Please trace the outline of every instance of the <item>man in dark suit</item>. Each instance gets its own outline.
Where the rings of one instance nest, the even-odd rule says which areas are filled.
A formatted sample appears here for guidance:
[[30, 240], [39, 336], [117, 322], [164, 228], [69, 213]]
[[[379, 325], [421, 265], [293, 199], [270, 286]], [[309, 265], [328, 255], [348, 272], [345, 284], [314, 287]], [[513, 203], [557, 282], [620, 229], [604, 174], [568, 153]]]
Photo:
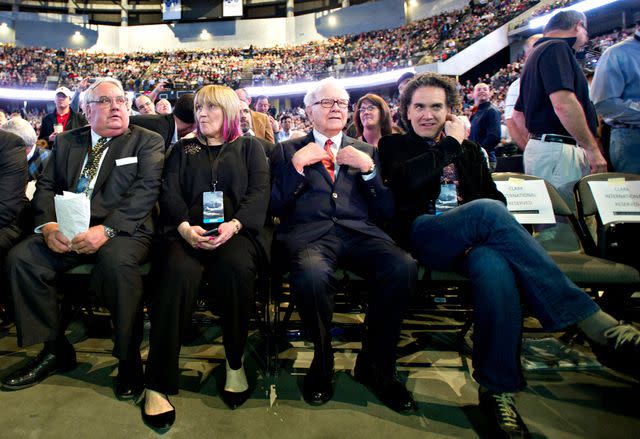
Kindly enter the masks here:
[[130, 118], [130, 125], [137, 125], [160, 134], [163, 138], [165, 142], [165, 148], [168, 153], [170, 147], [180, 139], [194, 131], [196, 126], [195, 122], [193, 102], [194, 102], [194, 93], [187, 93], [181, 95], [176, 102], [175, 107], [172, 114], [166, 114], [162, 115], [154, 114], [137, 115]]
[[332, 380], [334, 365], [330, 331], [336, 282], [334, 271], [338, 265], [354, 272], [371, 282], [369, 309], [366, 320], [367, 329], [354, 371], [355, 378], [369, 387], [384, 404], [399, 412], [409, 412], [415, 409], [414, 399], [395, 375], [395, 354], [404, 312], [417, 284], [416, 262], [395, 244], [390, 237], [374, 224], [372, 217], [389, 217], [393, 211], [393, 199], [375, 168], [376, 148], [342, 134], [342, 130], [347, 120], [349, 97], [345, 89], [332, 77], [320, 82], [304, 99], [307, 114], [314, 125], [313, 131], [306, 136], [279, 144], [274, 152], [273, 161], [272, 210], [282, 220], [276, 239], [283, 243], [290, 260], [290, 276], [292, 291], [307, 332], [314, 344], [314, 359], [304, 381], [303, 396], [308, 403], [318, 405], [326, 403], [333, 395]]
[[[120, 398], [131, 398], [142, 389], [142, 366], [139, 350], [142, 334], [141, 309], [142, 281], [138, 268], [147, 256], [153, 231], [151, 212], [159, 194], [164, 153], [163, 142], [159, 135], [139, 127], [129, 126], [128, 102], [120, 82], [111, 78], [100, 78], [86, 91], [85, 100], [90, 126], [58, 135], [49, 162], [38, 182], [32, 205], [35, 217], [36, 233], [15, 247], [7, 256], [7, 265], [15, 307], [18, 343], [23, 346], [44, 342], [44, 348], [34, 360], [2, 380], [3, 388], [14, 390], [32, 386], [54, 373], [68, 371], [76, 366], [75, 351], [64, 335], [57, 304], [56, 275], [80, 264], [95, 263], [91, 278], [91, 289], [103, 299], [111, 313], [115, 334], [114, 355], [120, 360], [115, 393]], [[67, 238], [59, 229], [53, 197], [63, 191], [85, 193], [92, 204], [89, 230]]]
[[9, 296], [7, 281], [4, 269], [4, 264], [7, 253], [18, 241], [22, 235], [21, 215], [27, 203], [25, 192], [28, 176], [25, 156], [26, 146], [22, 138], [12, 133], [0, 130], [0, 189], [0, 239], [0, 318], [3, 326], [11, 320], [8, 302]]
[[55, 102], [56, 110], [48, 114], [43, 118], [38, 139], [46, 139], [50, 149], [54, 142], [56, 135], [64, 131], [67, 131], [88, 125], [85, 116], [72, 110], [70, 105], [73, 94], [67, 87], [60, 87], [56, 89]]

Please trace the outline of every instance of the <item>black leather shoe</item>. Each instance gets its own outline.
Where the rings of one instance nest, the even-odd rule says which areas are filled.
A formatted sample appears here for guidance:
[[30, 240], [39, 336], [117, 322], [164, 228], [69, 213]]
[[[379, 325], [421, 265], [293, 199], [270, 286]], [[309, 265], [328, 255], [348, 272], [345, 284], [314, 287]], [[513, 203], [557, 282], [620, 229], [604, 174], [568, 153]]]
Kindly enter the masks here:
[[354, 376], [357, 381], [367, 386], [382, 403], [393, 410], [404, 414], [413, 413], [416, 409], [416, 405], [412, 395], [406, 388], [404, 384], [396, 377], [394, 373], [384, 374], [376, 366], [370, 365], [364, 365], [362, 361], [357, 361], [354, 370]]
[[129, 400], [134, 398], [142, 392], [144, 388], [143, 374], [141, 361], [120, 361], [118, 369], [118, 374], [115, 380], [115, 395], [120, 400]]
[[221, 397], [223, 401], [229, 408], [233, 410], [241, 406], [247, 401], [251, 394], [251, 387], [242, 392], [233, 392], [222, 389], [221, 393]]
[[319, 355], [315, 354], [309, 370], [304, 378], [303, 387], [303, 398], [308, 404], [317, 406], [325, 404], [332, 398], [334, 393], [333, 382], [333, 363], [331, 360], [331, 367], [327, 367], [324, 371], [321, 366]]
[[516, 409], [515, 402], [511, 393], [496, 393], [485, 391], [479, 394], [479, 406], [485, 414], [490, 422], [494, 431], [492, 437], [499, 438], [530, 438], [530, 433]]
[[38, 355], [25, 366], [9, 375], [2, 381], [3, 388], [11, 390], [17, 390], [29, 387], [39, 383], [49, 376], [56, 373], [63, 373], [74, 369], [77, 365], [76, 354], [72, 347], [66, 354], [57, 354], [43, 349]]
[[154, 415], [150, 415], [145, 412], [145, 399], [143, 398], [141, 407], [141, 411], [143, 422], [149, 427], [157, 432], [161, 434], [167, 432], [175, 422], [176, 414], [175, 408], [169, 400], [168, 396], [165, 395], [166, 400], [172, 406], [172, 410], [158, 414]]

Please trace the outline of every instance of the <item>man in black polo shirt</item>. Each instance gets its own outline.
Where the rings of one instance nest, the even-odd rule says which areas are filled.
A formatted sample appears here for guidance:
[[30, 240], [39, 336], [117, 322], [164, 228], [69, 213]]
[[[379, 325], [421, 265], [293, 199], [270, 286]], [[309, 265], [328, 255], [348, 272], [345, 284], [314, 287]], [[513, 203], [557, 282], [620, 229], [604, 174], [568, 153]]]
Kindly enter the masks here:
[[544, 30], [544, 37], [537, 41], [522, 71], [520, 95], [512, 118], [523, 121], [529, 133], [529, 140], [524, 151], [524, 163], [525, 173], [543, 178], [555, 186], [566, 199], [572, 199], [572, 188], [574, 183], [589, 172], [606, 172], [606, 162], [600, 151], [596, 137], [597, 120], [595, 110], [589, 98], [588, 84], [575, 58], [575, 51], [583, 47], [588, 41], [585, 15], [579, 11], [567, 10], [558, 13], [550, 19]]

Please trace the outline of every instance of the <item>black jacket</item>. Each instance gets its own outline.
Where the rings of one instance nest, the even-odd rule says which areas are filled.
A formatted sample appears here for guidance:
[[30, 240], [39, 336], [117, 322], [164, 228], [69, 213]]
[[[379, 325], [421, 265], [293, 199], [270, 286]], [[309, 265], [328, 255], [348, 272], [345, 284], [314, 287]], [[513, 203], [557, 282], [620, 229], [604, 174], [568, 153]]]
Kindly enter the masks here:
[[[294, 154], [309, 143], [315, 140], [312, 132], [305, 137], [286, 141], [277, 145], [273, 157], [273, 180], [271, 196], [271, 205], [272, 213], [280, 218], [281, 222], [276, 239], [283, 242], [290, 255], [294, 255], [307, 244], [322, 237], [337, 224], [343, 227], [371, 236], [387, 240], [392, 239], [375, 224], [374, 219], [383, 219], [393, 216], [393, 195], [383, 184], [379, 173], [369, 181], [364, 180], [360, 171], [345, 165], [341, 166], [334, 183], [321, 162], [305, 167], [303, 176], [296, 170], [291, 161]], [[377, 161], [377, 150], [370, 145], [343, 135], [341, 148], [351, 146], [367, 154]]]
[[407, 242], [411, 225], [418, 216], [432, 211], [433, 205], [440, 193], [440, 179], [444, 167], [452, 163], [456, 165], [459, 181], [459, 194], [465, 202], [481, 198], [489, 198], [499, 200], [506, 204], [506, 199], [493, 182], [482, 151], [476, 143], [465, 140], [461, 145], [453, 137], [445, 137], [440, 142], [433, 144], [411, 132], [403, 135], [397, 134], [383, 137], [379, 142], [380, 166], [384, 182], [393, 192], [396, 202], [396, 215], [390, 224], [389, 231], [404, 246]]
[[[211, 183], [212, 177], [217, 181], [216, 190], [224, 192], [224, 221], [229, 221], [234, 218], [240, 221], [243, 226], [240, 233], [244, 234], [255, 242], [265, 258], [268, 258], [270, 238], [264, 228], [269, 200], [270, 177], [268, 164], [262, 144], [257, 139], [250, 137], [240, 137], [224, 146], [223, 150], [219, 147], [208, 147], [194, 138], [181, 140], [175, 144], [166, 162], [160, 199], [160, 209], [164, 232], [174, 238], [178, 237], [177, 226], [184, 221], [207, 228], [212, 226], [203, 224], [203, 209], [202, 196], [203, 192], [212, 190]], [[217, 174], [213, 176], [209, 154], [216, 155], [221, 153], [217, 163]], [[208, 154], [207, 148], [212, 148]]]
[[[53, 142], [49, 142], [49, 137], [54, 130], [54, 126], [57, 122], [57, 114], [55, 110], [53, 113], [49, 113], [43, 118], [38, 139], [45, 139], [49, 144], [49, 148], [53, 147]], [[88, 121], [83, 114], [70, 110], [70, 114], [66, 125], [63, 131], [68, 131], [88, 125]]]
[[18, 135], [0, 130], [0, 230], [9, 227], [14, 227], [18, 225], [20, 215], [23, 211], [27, 204], [27, 200], [25, 192], [28, 176], [27, 170], [26, 149], [24, 141]]
[[[157, 134], [136, 126], [131, 126], [121, 135], [109, 140], [107, 152], [102, 162], [91, 197], [91, 225], [103, 224], [131, 236], [142, 234], [149, 235], [153, 233], [151, 213], [159, 195], [164, 158], [162, 140]], [[36, 190], [32, 202], [36, 226], [56, 221], [54, 196], [65, 191], [75, 192], [91, 140], [90, 126], [59, 134], [45, 170], [36, 183]]]
[[163, 137], [165, 144], [165, 150], [168, 151], [175, 133], [175, 122], [173, 114], [161, 115], [157, 115], [138, 115], [130, 117], [130, 124], [140, 126], [157, 133]]

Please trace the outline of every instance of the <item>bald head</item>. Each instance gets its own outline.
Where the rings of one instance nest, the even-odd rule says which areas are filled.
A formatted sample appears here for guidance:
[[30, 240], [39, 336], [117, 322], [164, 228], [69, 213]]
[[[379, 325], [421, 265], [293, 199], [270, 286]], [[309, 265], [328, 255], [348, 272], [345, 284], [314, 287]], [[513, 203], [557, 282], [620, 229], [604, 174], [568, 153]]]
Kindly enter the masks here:
[[235, 92], [238, 97], [240, 101], [244, 102], [248, 105], [252, 104], [251, 103], [251, 99], [248, 95], [245, 89], [241, 88], [235, 90]]

